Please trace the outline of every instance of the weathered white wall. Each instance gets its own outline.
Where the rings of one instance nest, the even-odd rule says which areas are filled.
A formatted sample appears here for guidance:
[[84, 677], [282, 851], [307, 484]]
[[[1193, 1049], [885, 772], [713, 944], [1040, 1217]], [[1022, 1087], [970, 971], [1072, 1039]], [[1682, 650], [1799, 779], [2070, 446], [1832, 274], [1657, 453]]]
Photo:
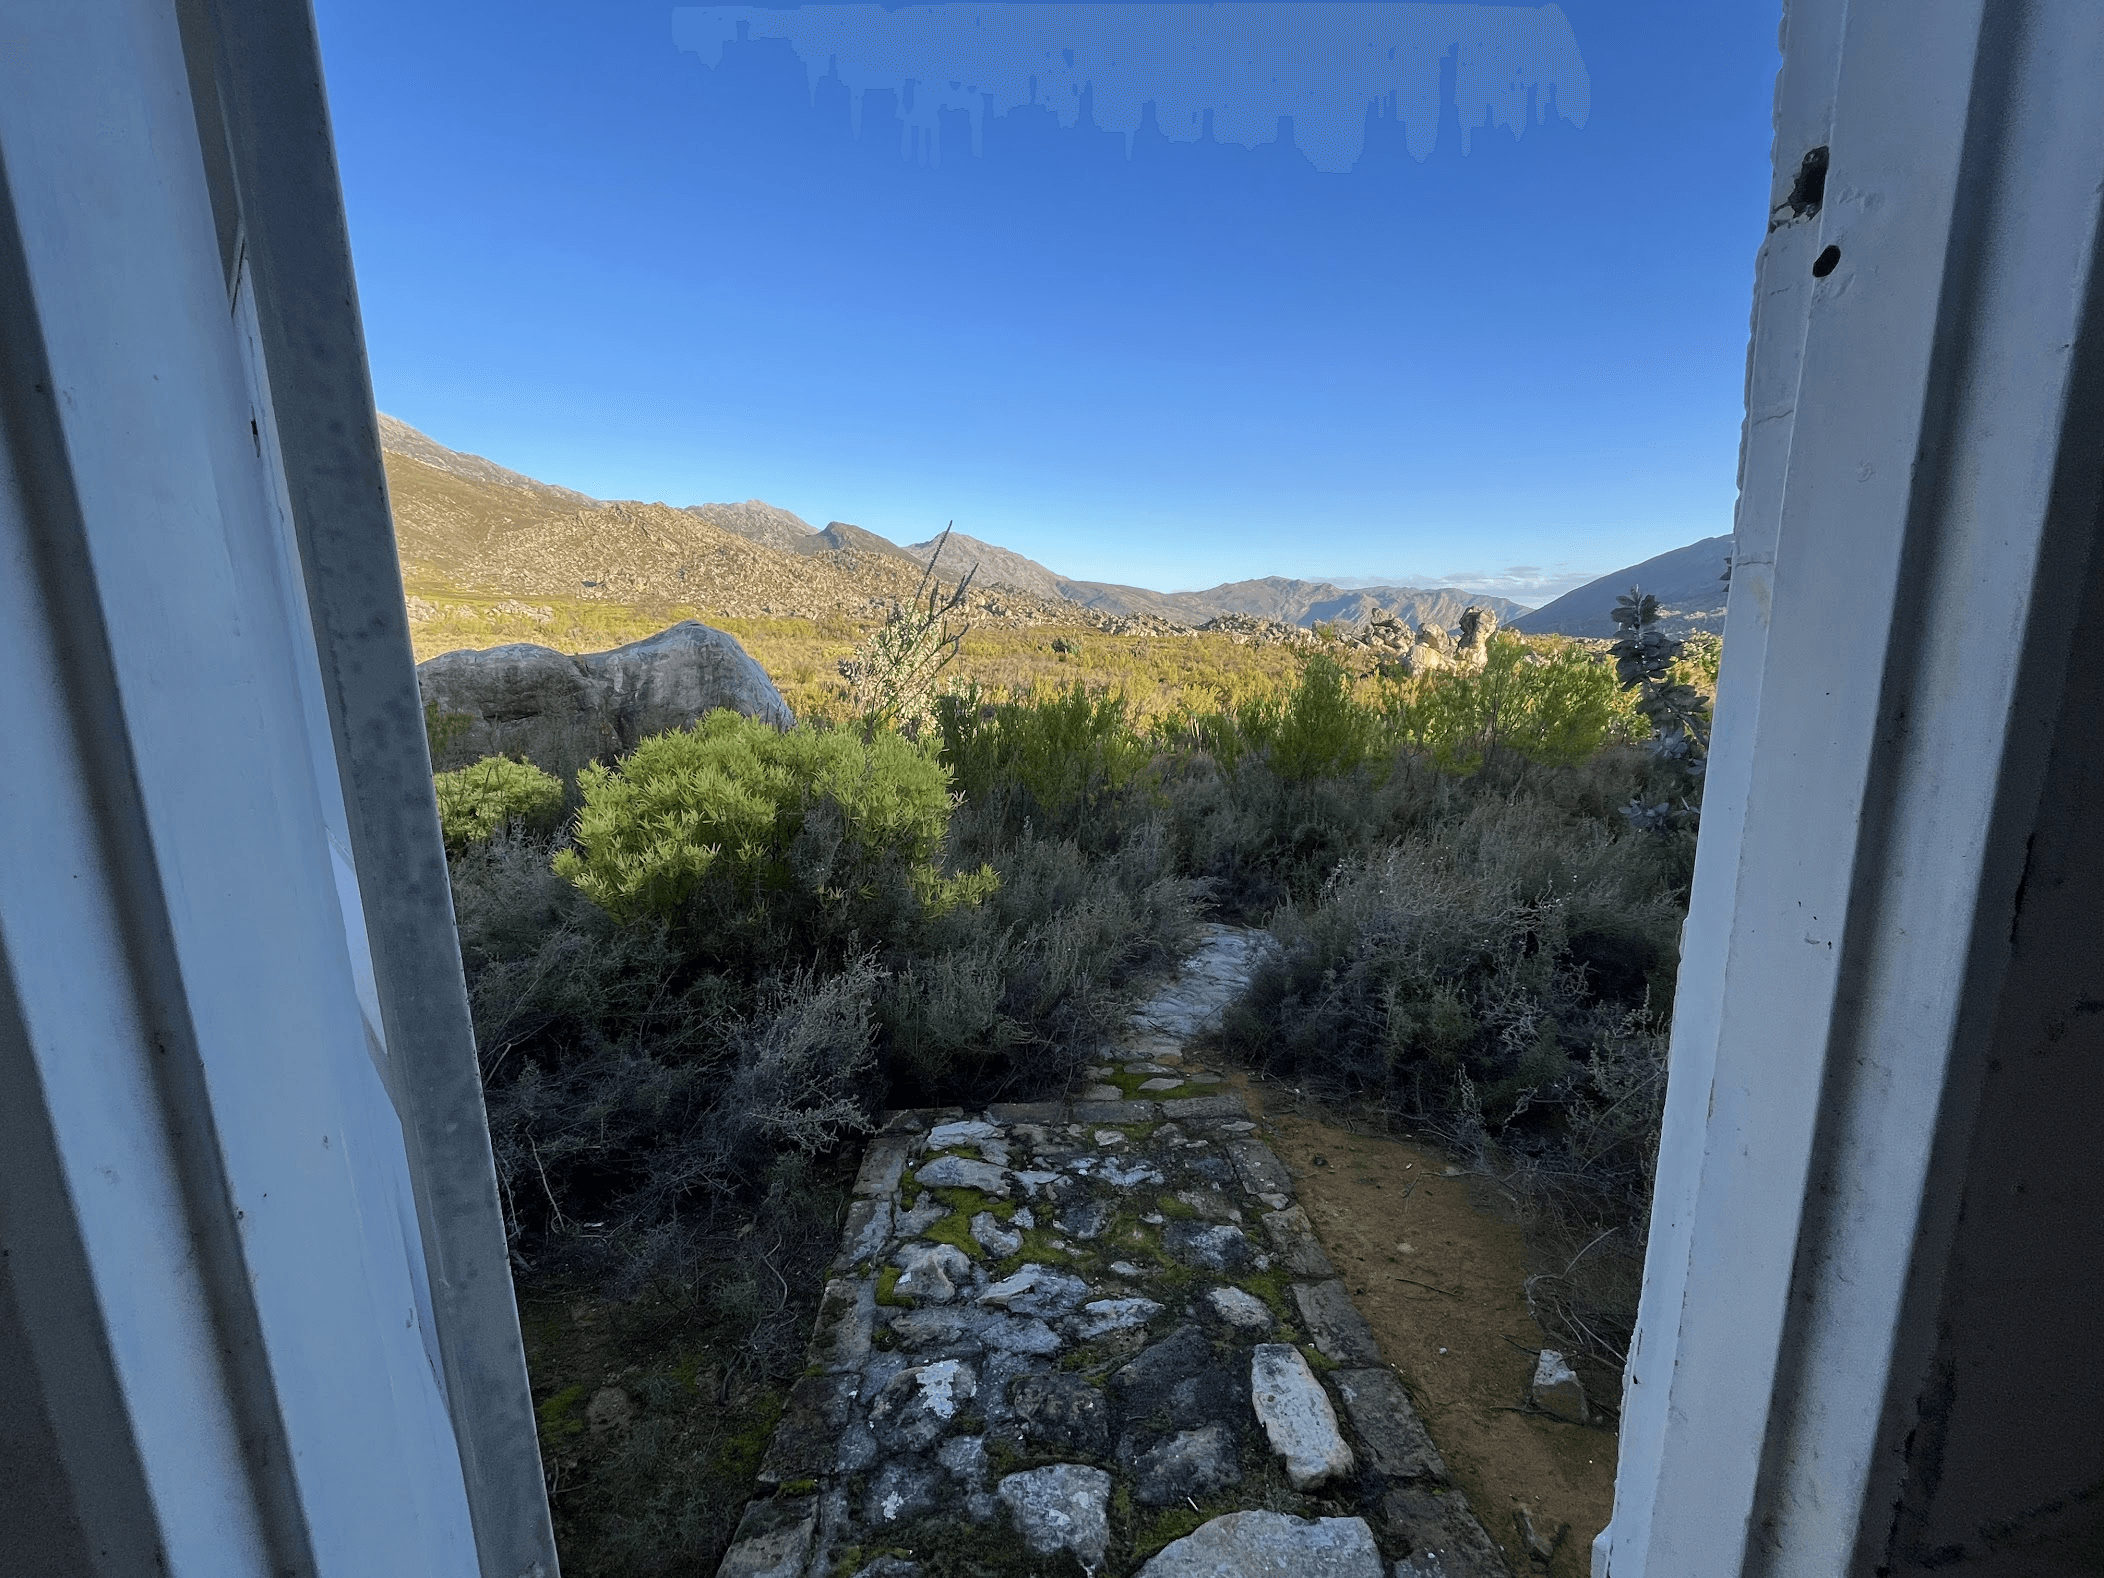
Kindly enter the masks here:
[[[1967, 1376], [1985, 1350], [1949, 1340], [1952, 1278], [2008, 1289], [2026, 1270], [1986, 1243], [1960, 1251], [1967, 1204], [2015, 1170], [2087, 1165], [2006, 1131], [1998, 1154], [1977, 1152], [1998, 1070], [2041, 1049], [2001, 1013], [2011, 987], [2082, 1001], [2103, 934], [2044, 962], [2021, 947], [2028, 849], [2055, 835], [2079, 761], [2059, 748], [2094, 726], [2062, 710], [2085, 669], [2081, 622], [2104, 458], [2094, 260], [2104, 153], [2104, 9], [2071, 0], [1792, 0], [1777, 99], [1776, 216], [1757, 279], [1735, 564], [1712, 769], [1681, 971], [1666, 1120], [1640, 1322], [1626, 1381], [1615, 1520], [1595, 1546], [1596, 1575], [2089, 1571], [2061, 1540], [2104, 1478], [2104, 1443], [2060, 1417], [2052, 1452], [1969, 1483], [1970, 1512], [1953, 1515], [1951, 1398], [1991, 1389]], [[2093, 1411], [2098, 1384], [2008, 1305], [2002, 1385], [2057, 1370]], [[1823, 205], [1801, 216], [1784, 204], [1806, 151], [1831, 148]], [[2054, 1130], [2050, 1080], [2030, 1121], [2041, 1138]], [[2008, 1424], [1990, 1405], [1967, 1427], [1990, 1439]], [[2094, 1081], [2063, 1068], [2066, 1100]], [[2062, 838], [2067, 874], [2086, 855]], [[1975, 1302], [1976, 1333], [1998, 1320]]]
[[[0, 1506], [7, 1555], [42, 1573], [553, 1575], [553, 1559], [449, 922], [406, 637], [346, 646], [309, 595], [321, 569], [395, 576], [376, 447], [348, 479], [379, 526], [332, 560], [294, 498], [313, 471], [311, 431], [373, 421], [345, 253], [309, 281], [302, 343], [331, 349], [341, 388], [319, 390], [284, 349], [288, 269], [247, 244], [291, 231], [342, 239], [306, 6], [96, 0], [71, 7], [9, 7], [0, 57], [0, 799], [0, 1364], [29, 1424], [0, 1434], [0, 1452], [37, 1453], [38, 1512]], [[265, 88], [310, 117], [265, 116], [260, 133], [303, 148], [319, 126], [322, 180], [272, 185], [228, 138], [216, 82], [243, 88], [240, 48], [291, 43]], [[371, 925], [411, 888], [435, 1010], [422, 1014]], [[409, 729], [353, 747], [342, 721], [361, 704], [405, 713]], [[374, 808], [374, 768], [413, 790], [400, 806]], [[259, 316], [257, 257], [278, 299]], [[289, 481], [284, 434], [309, 446]], [[434, 1120], [433, 1089], [468, 1092]], [[239, 34], [231, 63], [214, 26]]]

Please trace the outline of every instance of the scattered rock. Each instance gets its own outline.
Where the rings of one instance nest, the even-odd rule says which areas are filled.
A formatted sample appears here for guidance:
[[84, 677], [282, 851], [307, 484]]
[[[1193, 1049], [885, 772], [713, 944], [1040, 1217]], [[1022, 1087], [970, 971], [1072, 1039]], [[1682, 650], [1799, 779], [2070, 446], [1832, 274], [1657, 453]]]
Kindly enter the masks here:
[[1268, 1193], [1290, 1195], [1294, 1186], [1290, 1173], [1268, 1146], [1253, 1138], [1238, 1137], [1224, 1141], [1222, 1147], [1243, 1187], [1253, 1194], [1262, 1195]]
[[1569, 1533], [1568, 1522], [1562, 1525], [1551, 1534], [1536, 1527], [1530, 1509], [1523, 1506], [1515, 1509], [1514, 1515], [1515, 1527], [1523, 1547], [1531, 1558], [1545, 1568], [1553, 1562], [1556, 1554]]
[[1179, 1190], [1174, 1198], [1206, 1220], [1216, 1222], [1239, 1221], [1241, 1212], [1230, 1204], [1226, 1196], [1216, 1188]]
[[1042, 1316], [1063, 1315], [1073, 1310], [1088, 1293], [1087, 1284], [1081, 1279], [1042, 1265], [1031, 1263], [1023, 1266], [1017, 1272], [987, 1288], [979, 1297], [979, 1302], [1005, 1308], [1019, 1314]]
[[1134, 1497], [1142, 1505], [1165, 1506], [1201, 1496], [1240, 1482], [1241, 1476], [1234, 1436], [1224, 1425], [1216, 1424], [1174, 1434], [1137, 1459]]
[[1354, 1469], [1354, 1457], [1342, 1436], [1328, 1396], [1297, 1349], [1287, 1344], [1261, 1344], [1253, 1351], [1251, 1379], [1252, 1403], [1274, 1451], [1284, 1458], [1288, 1480], [1297, 1490], [1309, 1490]]
[[1391, 1489], [1380, 1500], [1380, 1516], [1391, 1533], [1408, 1541], [1411, 1548], [1406, 1564], [1397, 1570], [1408, 1578], [1508, 1578], [1510, 1566], [1476, 1519], [1465, 1496], [1456, 1489], [1420, 1484]]
[[885, 1384], [870, 1403], [869, 1420], [874, 1433], [884, 1446], [907, 1451], [922, 1451], [943, 1435], [961, 1407], [976, 1395], [976, 1375], [970, 1363], [960, 1359], [945, 1359], [905, 1370]]
[[1220, 1118], [1227, 1119], [1247, 1117], [1247, 1109], [1240, 1097], [1231, 1094], [1167, 1099], [1161, 1103], [1162, 1112], [1169, 1118], [1183, 1121]]
[[1043, 1556], [1068, 1549], [1091, 1571], [1102, 1563], [1109, 1538], [1107, 1512], [1111, 1483], [1108, 1472], [1077, 1464], [1057, 1464], [1006, 1476], [998, 1483], [997, 1494], [1029, 1549]]
[[1585, 1424], [1590, 1422], [1589, 1404], [1580, 1379], [1560, 1352], [1545, 1349], [1539, 1352], [1529, 1388], [1529, 1396], [1534, 1405], [1557, 1417], [1574, 1423]]
[[1009, 1386], [1009, 1407], [1022, 1425], [1026, 1437], [1035, 1442], [1093, 1454], [1105, 1451], [1109, 1443], [1110, 1410], [1105, 1395], [1076, 1375], [1059, 1371], [1021, 1375]]
[[970, 1219], [970, 1231], [975, 1241], [996, 1257], [1002, 1258], [1019, 1253], [1023, 1243], [1022, 1234], [1004, 1227], [991, 1212], [981, 1212]]
[[717, 1578], [800, 1578], [816, 1531], [817, 1509], [814, 1497], [782, 1498], [757, 1498], [746, 1506], [732, 1543], [717, 1571]]
[[971, 1262], [963, 1252], [952, 1245], [916, 1243], [903, 1246], [893, 1255], [893, 1262], [903, 1272], [892, 1289], [896, 1296], [926, 1303], [947, 1303], [956, 1296], [957, 1284], [970, 1280]]
[[893, 1207], [888, 1199], [860, 1198], [853, 1201], [843, 1233], [843, 1247], [836, 1265], [844, 1268], [858, 1266], [879, 1254], [892, 1235]]
[[1232, 1224], [1208, 1224], [1180, 1221], [1170, 1223], [1164, 1228], [1162, 1242], [1165, 1251], [1186, 1263], [1217, 1272], [1230, 1272], [1248, 1269], [1257, 1263], [1257, 1253], [1242, 1230]]
[[1359, 1517], [1304, 1520], [1273, 1512], [1249, 1511], [1214, 1518], [1189, 1535], [1166, 1546], [1139, 1571], [1138, 1578], [1344, 1578], [1384, 1578], [1382, 1559], [1367, 1523]]
[[1009, 1160], [1009, 1149], [1002, 1130], [997, 1126], [984, 1120], [956, 1120], [938, 1126], [929, 1133], [927, 1144], [928, 1152], [940, 1152], [963, 1146], [975, 1148], [988, 1163], [1005, 1168]]
[[1079, 1240], [1088, 1241], [1099, 1237], [1111, 1224], [1115, 1216], [1115, 1207], [1108, 1201], [1091, 1199], [1062, 1214], [1057, 1224], [1060, 1230]]
[[1177, 1089], [1183, 1086], [1186, 1082], [1182, 1077], [1161, 1076], [1144, 1080], [1137, 1088], [1143, 1092], [1156, 1093]]
[[1295, 1283], [1293, 1292], [1296, 1305], [1318, 1349], [1326, 1357], [1339, 1364], [1359, 1366], [1379, 1366], [1383, 1361], [1377, 1342], [1367, 1322], [1352, 1303], [1342, 1281], [1332, 1280], [1316, 1283]]
[[1216, 1314], [1231, 1326], [1243, 1330], [1267, 1333], [1273, 1326], [1273, 1318], [1269, 1309], [1261, 1300], [1239, 1288], [1217, 1287], [1207, 1291], [1207, 1301]]
[[1147, 1348], [1117, 1372], [1113, 1380], [1120, 1388], [1139, 1394], [1132, 1405], [1140, 1412], [1148, 1410], [1146, 1395], [1184, 1377], [1194, 1374], [1212, 1360], [1212, 1346], [1200, 1327], [1188, 1323]]
[[1090, 1301], [1084, 1306], [1074, 1325], [1074, 1333], [1079, 1340], [1088, 1341], [1112, 1332], [1143, 1326], [1161, 1311], [1162, 1306], [1153, 1300], [1138, 1297]]
[[1339, 1369], [1330, 1378], [1344, 1404], [1346, 1412], [1366, 1451], [1370, 1468], [1388, 1480], [1404, 1481], [1425, 1479], [1443, 1482], [1448, 1477], [1446, 1465], [1410, 1402], [1402, 1381], [1391, 1369]]
[[967, 1188], [998, 1198], [1006, 1198], [1009, 1192], [1009, 1175], [1005, 1168], [987, 1162], [951, 1155], [938, 1157], [916, 1169], [916, 1182], [923, 1188]]
[[911, 1142], [907, 1138], [884, 1136], [872, 1141], [865, 1151], [853, 1190], [857, 1197], [889, 1197], [897, 1191]]
[[1082, 1092], [1082, 1099], [1092, 1104], [1114, 1102], [1121, 1100], [1125, 1094], [1121, 1088], [1113, 1084], [1093, 1083], [1085, 1086]]
[[914, 1206], [908, 1210], [896, 1212], [893, 1219], [893, 1237], [900, 1239], [914, 1238], [951, 1214], [948, 1206], [931, 1194], [919, 1194]]
[[1025, 1170], [1015, 1174], [1017, 1181], [1029, 1195], [1039, 1195], [1048, 1191], [1052, 1185], [1059, 1181], [1062, 1175], [1056, 1172], [1036, 1170]]
[[865, 1498], [865, 1516], [868, 1522], [879, 1527], [904, 1521], [934, 1509], [943, 1498], [945, 1488], [941, 1474], [936, 1469], [912, 1459], [894, 1459], [882, 1465], [871, 1479]]
[[835, 1278], [827, 1284], [820, 1305], [810, 1346], [812, 1360], [830, 1373], [858, 1370], [870, 1354], [875, 1310], [874, 1284], [864, 1278]]
[[1314, 1233], [1310, 1221], [1300, 1207], [1295, 1206], [1266, 1214], [1263, 1218], [1265, 1228], [1286, 1269], [1296, 1277], [1331, 1278], [1336, 1274]]
[[1118, 1189], [1130, 1189], [1143, 1184], [1162, 1184], [1165, 1176], [1150, 1162], [1138, 1161], [1127, 1163], [1113, 1161], [1097, 1170], [1097, 1176]]
[[1021, 1354], [1042, 1355], [1058, 1351], [1062, 1342], [1043, 1320], [1003, 1315], [990, 1311], [951, 1306], [900, 1311], [890, 1316], [889, 1327], [900, 1347], [909, 1350], [940, 1348], [971, 1350], [981, 1348]]
[[937, 1461], [955, 1477], [969, 1486], [976, 1487], [984, 1480], [987, 1464], [987, 1454], [984, 1435], [953, 1437], [944, 1442], [937, 1452]]

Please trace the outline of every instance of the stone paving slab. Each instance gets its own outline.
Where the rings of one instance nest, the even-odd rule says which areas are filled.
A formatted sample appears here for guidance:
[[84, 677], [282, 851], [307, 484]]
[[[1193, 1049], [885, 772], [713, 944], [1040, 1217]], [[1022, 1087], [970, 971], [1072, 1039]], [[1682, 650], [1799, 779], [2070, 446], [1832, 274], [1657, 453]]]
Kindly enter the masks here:
[[[1313, 1578], [1506, 1578], [1510, 1570], [1481, 1528], [1294, 1200], [1294, 1181], [1234, 1094], [1192, 1094], [1205, 1071], [1187, 1038], [1213, 1018], [1261, 947], [1217, 927], [1195, 963], [1136, 1018], [1132, 1039], [1101, 1069], [1119, 1097], [890, 1113], [868, 1147], [810, 1344], [808, 1369], [792, 1390], [719, 1578], [916, 1578], [934, 1549], [989, 1575], [1085, 1572], [1109, 1578], [1309, 1574]], [[1177, 1077], [1158, 1102], [1136, 1094], [1142, 1084]]]

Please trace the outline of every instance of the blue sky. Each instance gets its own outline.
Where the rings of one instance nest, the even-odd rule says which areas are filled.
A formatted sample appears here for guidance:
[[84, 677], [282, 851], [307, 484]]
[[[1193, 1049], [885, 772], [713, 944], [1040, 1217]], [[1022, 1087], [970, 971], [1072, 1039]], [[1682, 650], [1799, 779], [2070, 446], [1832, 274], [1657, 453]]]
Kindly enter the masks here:
[[1435, 136], [1376, 117], [1352, 169], [1320, 171], [1294, 142], [1170, 142], [1148, 127], [1133, 137], [1027, 106], [987, 116], [978, 156], [958, 112], [905, 154], [890, 98], [865, 93], [860, 137], [849, 127], [849, 90], [777, 40], [680, 49], [672, 8], [618, 3], [406, 5], [395, 0], [320, 0], [317, 4], [378, 403], [442, 442], [596, 495], [686, 503], [751, 497], [917, 542], [949, 522], [1079, 577], [1179, 589], [1268, 574], [1452, 582], [1528, 601], [1730, 526], [1754, 252], [1764, 231], [1777, 0], [1564, 0], [1590, 92], [1582, 129], [1551, 109], [1524, 130], [1476, 129], [1464, 154], [1452, 64]]

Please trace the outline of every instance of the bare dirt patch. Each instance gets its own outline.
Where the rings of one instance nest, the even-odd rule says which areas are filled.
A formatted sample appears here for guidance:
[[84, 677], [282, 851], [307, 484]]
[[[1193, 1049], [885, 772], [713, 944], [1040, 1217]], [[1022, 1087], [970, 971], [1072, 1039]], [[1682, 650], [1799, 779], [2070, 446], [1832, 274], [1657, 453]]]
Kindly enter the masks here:
[[[1389, 1361], [1400, 1372], [1456, 1480], [1518, 1572], [1585, 1578], [1591, 1542], [1611, 1514], [1617, 1439], [1611, 1429], [1575, 1425], [1522, 1409], [1533, 1352], [1549, 1344], [1529, 1313], [1522, 1289], [1529, 1269], [1522, 1228], [1498, 1209], [1494, 1186], [1461, 1173], [1443, 1152], [1431, 1145], [1361, 1134], [1314, 1112], [1288, 1090], [1238, 1075], [1231, 1082], [1272, 1128], [1272, 1147], [1295, 1175], [1302, 1205]], [[1524, 1508], [1544, 1536], [1570, 1526], [1548, 1569], [1529, 1559], [1516, 1530], [1515, 1513]]]

